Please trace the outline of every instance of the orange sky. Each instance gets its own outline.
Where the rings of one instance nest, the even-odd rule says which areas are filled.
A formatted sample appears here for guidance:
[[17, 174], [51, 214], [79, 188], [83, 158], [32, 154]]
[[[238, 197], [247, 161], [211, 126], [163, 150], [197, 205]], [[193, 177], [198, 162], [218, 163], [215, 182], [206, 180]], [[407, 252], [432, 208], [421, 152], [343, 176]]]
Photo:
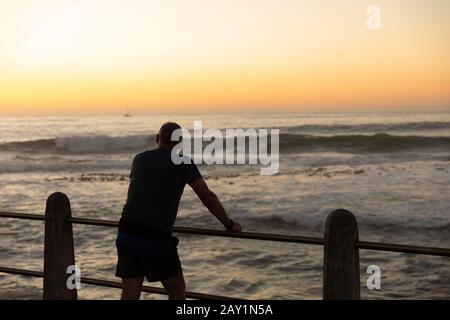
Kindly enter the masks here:
[[[244, 0], [240, 1], [206, 0], [126, 1], [96, 1], [12, 1], [0, 0], [0, 115], [43, 114], [100, 114], [123, 113], [127, 104], [134, 113], [167, 112], [189, 112], [249, 110], [270, 111], [319, 111], [409, 109], [450, 109], [450, 0], [398, 0], [394, 1], [328, 0], [305, 1], [289, 0]], [[382, 29], [375, 31], [366, 28], [367, 6], [375, 2], [381, 9]]]

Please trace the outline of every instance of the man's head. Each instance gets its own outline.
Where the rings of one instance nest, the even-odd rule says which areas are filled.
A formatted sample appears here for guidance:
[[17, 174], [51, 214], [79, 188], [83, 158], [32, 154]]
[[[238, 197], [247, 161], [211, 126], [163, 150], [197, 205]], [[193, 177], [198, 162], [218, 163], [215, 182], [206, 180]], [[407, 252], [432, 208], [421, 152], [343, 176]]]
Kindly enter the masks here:
[[158, 134], [157, 135], [156, 140], [160, 148], [166, 148], [170, 149], [172, 148], [181, 141], [173, 141], [171, 140], [172, 134], [175, 130], [180, 129], [181, 129], [181, 126], [174, 122], [165, 122], [161, 127]]

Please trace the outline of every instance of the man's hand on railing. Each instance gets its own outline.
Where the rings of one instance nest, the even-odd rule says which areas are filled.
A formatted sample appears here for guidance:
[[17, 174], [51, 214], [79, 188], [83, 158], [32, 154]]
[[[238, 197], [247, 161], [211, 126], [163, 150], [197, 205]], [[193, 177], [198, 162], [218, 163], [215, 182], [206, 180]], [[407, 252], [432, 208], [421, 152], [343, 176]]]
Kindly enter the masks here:
[[242, 230], [242, 229], [241, 225], [237, 222], [236, 222], [231, 219], [229, 219], [229, 223], [230, 222], [228, 226], [225, 226], [226, 230], [230, 232], [236, 233], [237, 232], [241, 232]]

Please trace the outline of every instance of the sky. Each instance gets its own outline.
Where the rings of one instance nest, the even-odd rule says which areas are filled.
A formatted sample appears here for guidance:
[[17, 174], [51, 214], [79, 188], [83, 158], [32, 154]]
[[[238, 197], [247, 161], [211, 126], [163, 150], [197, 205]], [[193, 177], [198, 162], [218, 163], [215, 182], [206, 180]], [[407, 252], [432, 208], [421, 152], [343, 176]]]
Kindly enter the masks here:
[[[127, 105], [132, 114], [243, 111], [286, 111], [290, 112], [416, 110], [450, 110], [450, 1], [443, 0], [162, 0], [96, 1], [0, 0], [0, 115], [117, 114], [124, 113]], [[367, 20], [376, 17], [366, 9], [375, 3], [380, 10], [381, 29], [368, 29]]]

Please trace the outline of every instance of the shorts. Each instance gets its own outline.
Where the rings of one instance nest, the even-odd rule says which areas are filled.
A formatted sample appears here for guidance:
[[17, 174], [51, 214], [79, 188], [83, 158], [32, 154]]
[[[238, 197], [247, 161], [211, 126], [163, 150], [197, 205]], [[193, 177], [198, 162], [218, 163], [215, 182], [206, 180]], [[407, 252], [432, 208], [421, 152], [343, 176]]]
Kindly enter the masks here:
[[151, 282], [162, 281], [177, 276], [182, 270], [177, 250], [178, 239], [175, 236], [168, 239], [160, 239], [154, 240], [144, 239], [119, 231], [116, 241], [116, 245], [118, 257], [116, 272], [116, 276], [121, 278], [146, 277], [147, 281]]

